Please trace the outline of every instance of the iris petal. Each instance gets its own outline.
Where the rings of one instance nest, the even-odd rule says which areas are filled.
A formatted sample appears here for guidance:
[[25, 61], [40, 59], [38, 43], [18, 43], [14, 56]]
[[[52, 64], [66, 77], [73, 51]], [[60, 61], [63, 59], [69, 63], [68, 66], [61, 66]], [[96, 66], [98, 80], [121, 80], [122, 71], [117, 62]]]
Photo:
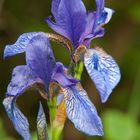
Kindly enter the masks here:
[[74, 87], [65, 88], [64, 91], [64, 97], [66, 106], [66, 110], [68, 118], [72, 121], [77, 129], [89, 135], [103, 135], [102, 124], [101, 120], [98, 115], [95, 107], [89, 99], [85, 90], [83, 90], [81, 86], [72, 86]]
[[47, 88], [49, 85], [49, 81], [50, 83], [52, 72], [53, 74], [53, 69], [55, 68], [55, 64], [56, 65], [54, 56], [49, 42], [45, 35], [39, 35], [35, 37], [30, 41], [26, 50], [26, 62], [27, 64], [32, 70], [34, 72], [45, 82]]
[[46, 127], [47, 127], [45, 114], [41, 103], [40, 102], [39, 110], [37, 118], [37, 128], [38, 140], [47, 140], [47, 136], [48, 138], [46, 131]]
[[17, 66], [13, 71], [12, 75], [12, 79], [9, 85], [8, 84], [7, 95], [6, 93], [7, 97], [4, 99], [3, 103], [9, 117], [18, 133], [26, 140], [28, 140], [30, 139], [29, 126], [28, 122], [26, 118], [21, 112], [18, 108], [15, 102], [16, 102], [16, 100], [17, 96], [21, 95], [25, 90], [31, 86], [36, 83], [41, 83], [43, 84], [41, 80], [35, 75], [32, 72], [28, 66]]
[[105, 53], [102, 49], [98, 48], [94, 49], [89, 49], [85, 55], [84, 61], [85, 65], [86, 68], [92, 80], [95, 84], [97, 89], [98, 90], [101, 97], [102, 102], [106, 102], [106, 101], [114, 88], [118, 83], [120, 81], [120, 77], [121, 77], [119, 68], [117, 64], [113, 58], [109, 55]]
[[63, 64], [59, 62], [58, 63], [57, 61], [57, 65], [53, 75], [52, 74], [52, 78], [51, 79], [58, 82], [58, 83], [64, 87], [67, 87], [76, 85], [76, 84], [80, 81], [74, 78], [69, 75], [65, 74], [68, 72], [64, 72], [68, 70], [63, 66]]
[[[85, 29], [86, 23], [86, 10], [84, 5], [82, 1], [80, 0], [63, 0], [59, 1], [55, 0], [53, 4], [52, 9], [56, 22], [56, 24], [59, 28], [60, 26], [62, 30], [58, 29], [57, 31], [55, 25], [55, 31], [62, 35], [67, 35], [64, 37], [68, 37], [71, 41], [75, 47], [77, 46], [80, 38]], [[56, 6], [60, 5], [59, 6], [57, 9]], [[55, 8], [56, 12], [54, 12], [54, 10]], [[54, 5], [55, 3], [56, 5]], [[64, 30], [64, 34], [63, 32]]]
[[61, 0], [52, 0], [52, 7], [51, 11], [55, 19], [57, 20], [58, 16], [58, 11], [60, 3]]
[[30, 40], [35, 36], [39, 34], [41, 34], [41, 32], [31, 32], [29, 33], [25, 33], [21, 35], [20, 36], [17, 40], [15, 44], [11, 45], [6, 45], [4, 52], [4, 58], [9, 58], [7, 57], [13, 56], [17, 54], [22, 53], [26, 50], [25, 49], [27, 46]]
[[39, 83], [39, 84], [43, 84], [43, 81], [35, 75], [29, 67], [25, 65], [23, 65], [15, 67], [12, 74], [12, 78], [10, 84], [8, 86], [6, 95], [9, 96], [19, 96], [21, 94], [27, 89], [34, 84]]
[[6, 97], [3, 102], [5, 108], [7, 113], [15, 128], [18, 133], [22, 136], [24, 140], [30, 140], [29, 124], [27, 119], [26, 118], [21, 112], [18, 108], [15, 102], [16, 102], [16, 97], [12, 96], [14, 97]]
[[56, 32], [68, 38], [69, 38], [69, 37], [65, 29], [62, 28], [60, 24], [59, 26], [56, 22], [55, 24], [51, 19], [51, 16], [50, 16], [45, 19], [45, 20], [50, 28], [54, 30]]
[[110, 20], [114, 12], [115, 11], [109, 8], [104, 8], [104, 9], [100, 18], [99, 19], [98, 24], [100, 25], [104, 24], [103, 25], [108, 23]]

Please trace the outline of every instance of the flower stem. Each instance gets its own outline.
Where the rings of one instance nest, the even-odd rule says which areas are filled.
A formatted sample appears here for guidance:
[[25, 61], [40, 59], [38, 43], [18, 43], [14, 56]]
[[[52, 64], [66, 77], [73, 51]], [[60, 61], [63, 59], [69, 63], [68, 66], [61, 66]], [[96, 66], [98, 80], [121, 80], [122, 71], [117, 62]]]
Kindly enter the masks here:
[[[51, 127], [49, 133], [49, 140], [60, 140], [63, 129], [65, 123], [66, 117], [66, 109], [64, 99], [61, 101], [60, 106], [59, 104], [57, 108], [56, 101], [56, 96], [54, 97], [53, 98], [49, 100], [48, 104], [50, 116], [50, 122], [51, 126], [49, 127]], [[83, 71], [84, 65], [82, 61], [81, 60], [78, 64], [74, 64], [71, 62], [69, 67], [69, 71], [68, 73], [75, 78], [79, 79], [80, 81], [81, 77]]]
[[53, 122], [55, 118], [56, 112], [56, 97], [53, 98], [48, 101], [49, 112], [50, 118], [50, 125], [49, 138], [50, 140], [54, 140], [52, 139], [54, 131], [53, 128]]

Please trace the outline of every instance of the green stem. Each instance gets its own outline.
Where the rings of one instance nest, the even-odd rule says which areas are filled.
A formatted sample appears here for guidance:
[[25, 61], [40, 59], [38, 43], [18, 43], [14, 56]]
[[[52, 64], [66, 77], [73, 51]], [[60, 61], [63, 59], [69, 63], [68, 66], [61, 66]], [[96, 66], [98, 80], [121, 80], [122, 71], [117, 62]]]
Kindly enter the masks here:
[[53, 126], [53, 122], [55, 118], [56, 112], [56, 108], [57, 110], [56, 105], [56, 97], [53, 98], [48, 101], [49, 112], [50, 118], [50, 124], [49, 137], [50, 140], [53, 140], [53, 135], [54, 131], [53, 128], [54, 130]]
[[[50, 115], [50, 119], [51, 127], [49, 133], [50, 133], [49, 138], [49, 140], [60, 140], [61, 135], [63, 130], [64, 124], [63, 124], [65, 121], [63, 123], [57, 123], [57, 122], [56, 118], [55, 118], [57, 114], [56, 113], [57, 108], [56, 105], [56, 96], [48, 102], [49, 111]], [[69, 70], [69, 74], [73, 76], [73, 77], [79, 79], [80, 81], [83, 70], [84, 65], [82, 61], [81, 61], [77, 64], [73, 64], [73, 62], [70, 63]], [[62, 110], [62, 114], [63, 113], [64, 113], [63, 109], [63, 105], [62, 104], [62, 109], [60, 108], [61, 111], [59, 112], [61, 113]], [[63, 119], [65, 120], [65, 118]]]

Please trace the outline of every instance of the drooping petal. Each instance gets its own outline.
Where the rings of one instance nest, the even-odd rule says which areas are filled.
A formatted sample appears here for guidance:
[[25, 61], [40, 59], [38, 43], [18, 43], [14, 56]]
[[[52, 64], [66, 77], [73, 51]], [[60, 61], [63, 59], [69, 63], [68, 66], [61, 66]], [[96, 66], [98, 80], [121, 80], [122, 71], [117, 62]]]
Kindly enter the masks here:
[[64, 87], [73, 86], [75, 85], [80, 81], [74, 78], [69, 75], [67, 75], [67, 70], [63, 65], [62, 63], [58, 62], [57, 63], [54, 73], [51, 78], [52, 80], [56, 81], [61, 85]]
[[48, 139], [48, 135], [46, 129], [47, 127], [45, 114], [41, 103], [40, 102], [39, 110], [37, 118], [37, 128], [38, 140], [47, 140]]
[[85, 55], [84, 59], [84, 63], [87, 70], [92, 80], [95, 84], [97, 89], [98, 90], [101, 97], [102, 102], [106, 102], [106, 101], [113, 90], [120, 80], [121, 74], [120, 76], [120, 71], [118, 66], [114, 59], [100, 48], [95, 48], [97, 49], [89, 49]]
[[26, 62], [29, 67], [45, 82], [47, 88], [49, 85], [49, 81], [50, 83], [52, 72], [53, 74], [53, 69], [55, 68], [55, 64], [56, 65], [54, 56], [49, 42], [45, 35], [39, 35], [35, 37], [30, 41], [26, 50]]
[[30, 140], [29, 124], [27, 119], [26, 118], [21, 112], [18, 108], [15, 102], [16, 102], [16, 97], [13, 96], [9, 97], [11, 96], [7, 97], [6, 97], [3, 102], [3, 104], [9, 117], [13, 124], [17, 132], [22, 136], [24, 140]]
[[35, 75], [29, 67], [25, 65], [23, 65], [15, 67], [12, 74], [12, 78], [10, 84], [8, 86], [6, 95], [9, 96], [18, 96], [24, 92], [31, 86], [37, 83], [42, 84], [43, 84], [43, 81]]
[[98, 115], [95, 107], [89, 99], [85, 90], [80, 86], [72, 86], [74, 87], [65, 88], [64, 91], [64, 97], [66, 106], [66, 110], [68, 118], [72, 121], [77, 129], [87, 134], [92, 136], [95, 135], [99, 135], [99, 136], [103, 135], [102, 124], [101, 120]]
[[26, 50], [25, 49], [27, 46], [30, 40], [34, 37], [39, 34], [43, 34], [40, 32], [32, 32], [28, 33], [25, 33], [21, 35], [20, 36], [17, 40], [13, 45], [6, 45], [4, 52], [4, 58], [9, 58], [7, 57], [13, 56], [17, 54], [22, 53]]
[[26, 140], [30, 140], [29, 126], [28, 122], [26, 118], [21, 112], [18, 108], [15, 102], [16, 102], [16, 98], [22, 94], [26, 89], [30, 87], [36, 83], [38, 83], [43, 84], [42, 80], [41, 80], [35, 75], [34, 75], [29, 67], [25, 65], [21, 66], [17, 66], [13, 71], [12, 75], [12, 79], [9, 85], [8, 86], [6, 96], [8, 96], [4, 99], [3, 103], [8, 115], [14, 126], [17, 132]]
[[[55, 18], [56, 24], [57, 24], [59, 28], [60, 26], [62, 30], [57, 30], [53, 28], [55, 31], [64, 36], [69, 38], [75, 47], [77, 47], [80, 37], [84, 31], [85, 30], [86, 22], [86, 10], [84, 5], [82, 1], [80, 0], [62, 0], [60, 1], [54, 0], [53, 4], [55, 3], [58, 7], [58, 2], [60, 2], [58, 8], [55, 8], [57, 7], [53, 5], [52, 10]], [[53, 9], [57, 10], [56, 11], [55, 13]], [[54, 27], [52, 24], [51, 25], [51, 27]], [[65, 30], [64, 32], [63, 34], [63, 30]]]
[[98, 21], [98, 24], [101, 25], [107, 24], [110, 20], [114, 12], [115, 11], [109, 8], [104, 8], [104, 10], [103, 10], [101, 15]]

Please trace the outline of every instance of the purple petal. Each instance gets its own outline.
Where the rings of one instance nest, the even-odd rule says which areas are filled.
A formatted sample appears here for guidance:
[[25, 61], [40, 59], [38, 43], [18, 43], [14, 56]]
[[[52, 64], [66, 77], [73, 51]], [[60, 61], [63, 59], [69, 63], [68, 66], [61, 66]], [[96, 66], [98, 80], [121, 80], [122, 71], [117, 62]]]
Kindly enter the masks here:
[[81, 37], [79, 42], [81, 43], [79, 44], [83, 44], [87, 46], [88, 47], [90, 43], [90, 39], [86, 37], [90, 34], [92, 34], [92, 29], [94, 24], [95, 16], [95, 12], [89, 12], [87, 16], [87, 22], [85, 30]]
[[28, 66], [24, 65], [20, 66], [16, 66], [18, 67], [14, 68], [12, 75], [12, 78], [10, 84], [8, 86], [7, 91], [6, 95], [7, 93], [7, 96], [19, 96], [21, 94], [28, 88], [34, 84], [37, 83], [43, 84], [42, 80], [36, 76]]
[[12, 75], [12, 79], [9, 85], [8, 86], [6, 95], [8, 96], [4, 99], [3, 103], [8, 115], [14, 126], [17, 132], [26, 140], [30, 140], [29, 126], [28, 121], [24, 115], [21, 112], [18, 108], [16, 104], [16, 98], [22, 94], [25, 90], [34, 84], [37, 83], [43, 84], [42, 80], [39, 79], [32, 71], [28, 66], [24, 65], [20, 66], [16, 66], [18, 67], [14, 68]]
[[104, 0], [96, 0], [96, 16], [95, 21], [93, 27], [93, 33], [94, 33], [98, 25], [98, 22], [102, 14], [102, 12], [104, 8]]
[[4, 52], [4, 58], [8, 58], [9, 57], [17, 54], [22, 53], [26, 50], [25, 49], [27, 46], [30, 40], [34, 37], [39, 34], [43, 34], [40, 32], [31, 32], [29, 33], [25, 33], [21, 35], [20, 35], [15, 44], [11, 45], [6, 45]]
[[105, 53], [102, 49], [98, 48], [94, 49], [89, 49], [85, 55], [84, 61], [85, 65], [86, 68], [92, 80], [95, 84], [97, 89], [99, 92], [102, 102], [106, 102], [106, 101], [113, 90], [120, 80], [121, 74], [120, 76], [120, 71], [118, 66], [114, 59], [109, 55]]
[[30, 42], [26, 50], [26, 62], [27, 64], [33, 71], [34, 72], [45, 82], [46, 86], [47, 88], [51, 79], [51, 76], [53, 72], [53, 68], [54, 69], [56, 64], [55, 63], [55, 59], [49, 42], [45, 35], [39, 35], [35, 37], [30, 41]]
[[48, 138], [47, 139], [48, 135], [47, 137], [46, 127], [47, 127], [45, 114], [41, 103], [40, 102], [39, 110], [37, 118], [37, 129], [38, 139], [41, 140], [47, 140]]
[[52, 80], [56, 81], [61, 85], [64, 87], [66, 87], [73, 86], [77, 84], [77, 82], [80, 82], [78, 80], [74, 78], [69, 75], [65, 74], [66, 69], [67, 70], [63, 65], [62, 63], [57, 63], [57, 66], [53, 75], [52, 76]]
[[[85, 29], [86, 23], [86, 10], [84, 5], [82, 1], [80, 0], [69, 0], [71, 1], [65, 0], [61, 0], [59, 4], [59, 6], [57, 9], [55, 6], [51, 8], [54, 9], [56, 9], [56, 12], [53, 12], [55, 17], [57, 27], [61, 27], [61, 31], [59, 28], [57, 31], [56, 26], [53, 26], [49, 21], [49, 25], [51, 25], [51, 27], [56, 27], [54, 28], [53, 28], [55, 31], [64, 36], [69, 38], [75, 47], [77, 47], [79, 40], [81, 36]], [[56, 5], [58, 5], [58, 0], [57, 3]], [[54, 0], [54, 2], [53, 5], [55, 2]]]
[[21, 112], [18, 108], [15, 102], [16, 102], [16, 95], [14, 98], [14, 96], [12, 97], [6, 97], [3, 102], [3, 104], [9, 117], [13, 124], [17, 132], [22, 136], [24, 140], [30, 140], [29, 124], [27, 119], [26, 118]]
[[74, 87], [65, 88], [64, 91], [64, 97], [66, 105], [66, 110], [68, 118], [72, 121], [77, 129], [89, 135], [94, 136], [92, 135], [97, 135], [101, 136], [103, 135], [102, 124], [101, 120], [98, 115], [95, 107], [89, 99], [85, 90], [82, 88], [78, 86], [72, 86]]
[[56, 32], [66, 37], [67, 38], [69, 38], [67, 33], [65, 29], [64, 29], [59, 25], [55, 23], [50, 19], [53, 17], [50, 16], [45, 19], [49, 27], [51, 28]]
[[52, 7], [51, 11], [56, 21], [58, 19], [59, 21], [58, 17], [58, 13], [60, 2], [62, 0], [52, 0]]

